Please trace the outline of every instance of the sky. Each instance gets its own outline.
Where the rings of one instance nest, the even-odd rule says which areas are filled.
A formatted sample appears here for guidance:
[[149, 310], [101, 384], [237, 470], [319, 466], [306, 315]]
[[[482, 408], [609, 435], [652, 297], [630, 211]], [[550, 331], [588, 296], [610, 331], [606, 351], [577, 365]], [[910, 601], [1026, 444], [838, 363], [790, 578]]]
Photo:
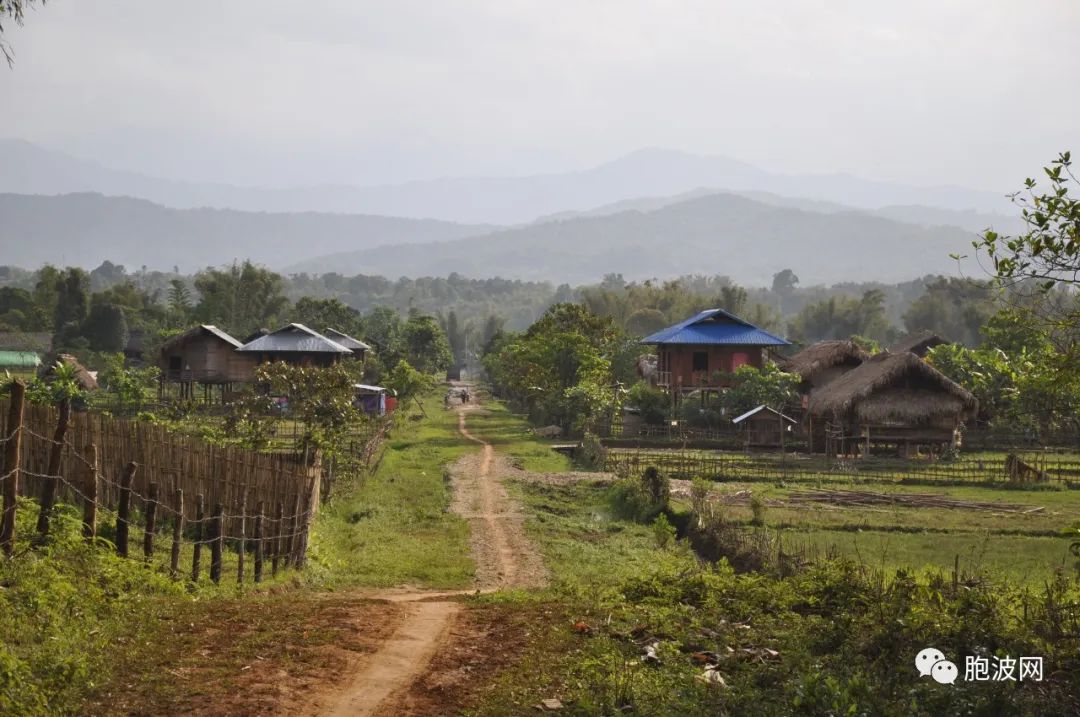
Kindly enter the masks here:
[[0, 67], [0, 137], [21, 138], [112, 166], [170, 178], [265, 186], [326, 183], [368, 185], [447, 176], [545, 173], [586, 168], [638, 149], [657, 147], [728, 156], [779, 172], [847, 172], [866, 177], [925, 185], [951, 184], [1002, 191], [1016, 188], [1064, 149], [1080, 149], [1080, 93], [1070, 91], [1080, 65], [1080, 4], [1071, 0], [753, 0], [386, 0], [306, 0], [189, 0], [183, 3], [140, 0], [53, 0], [28, 12], [24, 27], [5, 26], [5, 38], [15, 51], [14, 68]]

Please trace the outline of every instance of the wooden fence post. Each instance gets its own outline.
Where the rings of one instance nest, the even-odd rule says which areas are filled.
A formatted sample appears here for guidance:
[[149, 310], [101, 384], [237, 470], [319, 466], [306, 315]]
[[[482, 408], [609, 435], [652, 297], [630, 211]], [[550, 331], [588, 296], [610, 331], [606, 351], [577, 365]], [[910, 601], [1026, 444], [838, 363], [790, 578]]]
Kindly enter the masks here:
[[263, 521], [264, 503], [260, 500], [257, 504], [254, 528], [254, 583], [261, 583], [262, 579], [264, 555], [263, 526]]
[[96, 537], [98, 482], [98, 453], [96, 444], [91, 443], [87, 446], [85, 456], [86, 466], [86, 479], [84, 483], [83, 528], [82, 534], [84, 538], [92, 542]]
[[243, 584], [245, 563], [246, 547], [246, 494], [241, 503], [237, 529], [239, 537], [238, 544], [237, 584]]
[[153, 556], [156, 527], [158, 496], [158, 482], [150, 482], [148, 488], [148, 494], [145, 500], [145, 526], [143, 542], [143, 548], [144, 556], [148, 559]]
[[129, 462], [126, 467], [121, 477], [117, 511], [116, 534], [116, 546], [118, 553], [121, 557], [128, 557], [128, 548], [131, 488], [133, 479], [137, 469], [137, 463]]
[[272, 577], [277, 576], [282, 549], [283, 505], [281, 501], [277, 501], [276, 508], [274, 526], [274, 536], [272, 540]]
[[211, 524], [211, 557], [210, 576], [212, 581], [216, 584], [220, 582], [222, 566], [223, 528], [223, 506], [218, 502], [214, 507], [213, 518]]
[[5, 555], [11, 556], [14, 545], [16, 509], [21, 453], [21, 442], [24, 417], [25, 383], [17, 379], [11, 383], [9, 413], [8, 417], [3, 469], [3, 512], [0, 518], [0, 544]]
[[183, 490], [177, 487], [175, 491], [173, 509], [175, 514], [173, 526], [173, 536], [171, 549], [170, 562], [171, 575], [175, 580], [179, 575], [179, 561], [180, 557], [182, 536], [184, 521], [184, 509]]
[[286, 537], [285, 566], [287, 568], [294, 564], [295, 559], [294, 548], [296, 544], [295, 538], [297, 531], [301, 499], [299, 489], [294, 497], [292, 513], [289, 520], [289, 528]]
[[205, 522], [205, 498], [202, 493], [198, 493], [196, 497], [196, 517], [195, 540], [193, 547], [192, 574], [192, 583], [197, 583], [199, 579], [201, 570], [201, 554], [203, 539], [206, 533], [204, 526]]
[[58, 420], [50, 450], [48, 465], [42, 489], [37, 526], [38, 533], [44, 538], [48, 534], [50, 517], [55, 503], [58, 479], [64, 447], [64, 442], [70, 421], [71, 407], [70, 399], [63, 399], [59, 405]]

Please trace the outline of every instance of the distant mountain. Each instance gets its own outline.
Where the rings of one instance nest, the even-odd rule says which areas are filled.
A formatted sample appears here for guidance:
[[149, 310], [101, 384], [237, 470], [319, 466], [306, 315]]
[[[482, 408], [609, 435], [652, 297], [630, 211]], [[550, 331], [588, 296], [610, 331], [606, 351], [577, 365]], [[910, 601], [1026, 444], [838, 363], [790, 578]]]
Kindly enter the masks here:
[[648, 212], [696, 198], [718, 194], [732, 194], [748, 198], [769, 205], [823, 213], [836, 213], [861, 211], [871, 215], [928, 227], [935, 226], [953, 227], [978, 232], [991, 228], [1001, 233], [1012, 234], [1023, 230], [1023, 222], [1017, 213], [1008, 214], [959, 210], [920, 205], [888, 206], [875, 209], [857, 209], [851, 206], [826, 201], [784, 196], [762, 191], [721, 192], [715, 189], [700, 188], [666, 197], [651, 197], [622, 200], [583, 211], [567, 211], [541, 217], [534, 222], [562, 221], [573, 218], [605, 216], [631, 210]]
[[292, 271], [357, 271], [388, 275], [444, 275], [450, 271], [473, 277], [494, 276], [576, 283], [595, 281], [608, 273], [622, 273], [626, 279], [661, 278], [694, 273], [727, 275], [745, 285], [768, 285], [774, 272], [791, 267], [805, 283], [865, 280], [900, 281], [932, 273], [954, 274], [958, 268], [950, 253], [971, 253], [972, 232], [946, 227], [921, 227], [855, 211], [815, 212], [772, 205], [731, 194], [708, 194], [645, 212], [633, 210], [600, 216], [586, 216], [497, 231], [483, 236], [433, 244], [387, 247], [341, 253], [301, 262], [288, 268]]
[[16, 140], [0, 140], [0, 192], [27, 194], [53, 194], [89, 192], [142, 198], [174, 208], [218, 207], [252, 211], [321, 211], [438, 219], [469, 223], [517, 224], [565, 211], [582, 211], [634, 197], [661, 197], [680, 194], [704, 187], [737, 192], [765, 192], [868, 209], [894, 205], [923, 205], [948, 209], [1000, 212], [1009, 208], [1003, 195], [957, 187], [918, 187], [868, 180], [848, 175], [789, 175], [774, 173], [723, 156], [701, 156], [661, 149], [642, 150], [583, 171], [520, 177], [481, 177], [449, 178], [372, 187], [323, 186], [282, 188], [257, 188], [175, 181], [115, 170]]
[[247, 258], [278, 267], [326, 253], [357, 250], [381, 245], [444, 241], [490, 232], [496, 227], [380, 216], [315, 213], [259, 213], [214, 209], [171, 209], [141, 199], [106, 197], [96, 194], [72, 194], [57, 196], [0, 195], [0, 263], [35, 268], [45, 262], [95, 267], [106, 259], [125, 265], [169, 269], [176, 265], [185, 271]]

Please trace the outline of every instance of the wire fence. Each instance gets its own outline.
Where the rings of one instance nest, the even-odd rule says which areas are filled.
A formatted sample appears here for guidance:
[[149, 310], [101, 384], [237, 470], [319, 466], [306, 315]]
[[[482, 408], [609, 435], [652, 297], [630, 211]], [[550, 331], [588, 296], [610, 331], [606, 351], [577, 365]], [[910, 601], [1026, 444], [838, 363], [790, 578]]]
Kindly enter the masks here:
[[[152, 424], [122, 420], [98, 414], [72, 413], [69, 406], [49, 407], [26, 404], [24, 387], [15, 383], [9, 399], [0, 402], [0, 440], [3, 511], [0, 515], [0, 545], [9, 556], [13, 546], [18, 495], [39, 499], [37, 533], [46, 538], [57, 500], [83, 506], [82, 534], [89, 540], [98, 540], [98, 511], [116, 513], [111, 537], [118, 554], [129, 557], [131, 534], [137, 519], [142, 524], [142, 552], [147, 559], [153, 557], [158, 541], [171, 535], [170, 568], [175, 577], [180, 575], [180, 555], [184, 545], [192, 548], [191, 580], [197, 581], [203, 571], [203, 548], [209, 550], [208, 573], [216, 583], [221, 578], [223, 550], [229, 544], [237, 555], [237, 581], [243, 582], [249, 553], [252, 558], [254, 581], [262, 581], [264, 561], [275, 574], [281, 566], [304, 566], [310, 526], [318, 508], [327, 472], [319, 451], [296, 454], [261, 453], [237, 447], [223, 447]], [[348, 446], [366, 469], [392, 425], [387, 421], [376, 427], [363, 444]]]
[[720, 481], [769, 482], [856, 482], [860, 481], [950, 483], [1056, 484], [1069, 486], [1080, 484], [1080, 460], [1054, 454], [1005, 454], [1000, 457], [964, 458], [949, 460], [913, 460], [887, 459], [831, 460], [820, 456], [728, 453], [717, 451], [606, 448], [603, 461], [604, 470], [627, 476], [641, 476], [650, 465], [669, 477], [690, 479], [696, 477]]

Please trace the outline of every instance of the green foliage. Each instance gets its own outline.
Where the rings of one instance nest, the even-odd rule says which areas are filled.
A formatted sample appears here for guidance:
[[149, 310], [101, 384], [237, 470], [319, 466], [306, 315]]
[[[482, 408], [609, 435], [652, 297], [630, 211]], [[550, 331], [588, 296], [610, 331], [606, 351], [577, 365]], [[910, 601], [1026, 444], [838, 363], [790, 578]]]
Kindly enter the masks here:
[[390, 373], [385, 378], [385, 387], [392, 388], [396, 393], [401, 404], [433, 389], [436, 384], [432, 376], [418, 371], [409, 364], [405, 359], [401, 359]]
[[301, 323], [321, 333], [330, 327], [359, 339], [363, 334], [363, 323], [359, 311], [343, 303], [339, 298], [314, 298], [306, 295], [297, 300], [290, 314], [292, 322]]
[[991, 282], [952, 277], [942, 278], [930, 282], [922, 295], [915, 299], [903, 315], [904, 325], [909, 332], [926, 330], [934, 332], [950, 340], [969, 346], [977, 346], [981, 340], [981, 330], [986, 321], [997, 311], [996, 292]]
[[139, 413], [155, 397], [160, 370], [155, 366], [140, 368], [126, 365], [123, 354], [117, 353], [104, 356], [104, 366], [99, 375], [99, 384], [103, 390], [108, 409], [127, 415]]
[[551, 308], [523, 334], [509, 339], [495, 352], [484, 356], [485, 367], [495, 389], [526, 408], [534, 421], [541, 423], [556, 423], [565, 429], [583, 431], [600, 421], [610, 421], [618, 409], [621, 397], [613, 372], [612, 358], [623, 350], [620, 338], [612, 320], [596, 316], [580, 305], [560, 304]]
[[665, 513], [660, 513], [654, 520], [652, 524], [652, 530], [657, 547], [662, 549], [666, 548], [675, 541], [676, 535], [676, 529], [670, 522]]
[[362, 412], [354, 405], [356, 380], [348, 368], [342, 365], [327, 368], [299, 366], [281, 362], [260, 365], [256, 370], [256, 381], [268, 388], [270, 396], [287, 398], [286, 417], [299, 423], [301, 431], [300, 444], [301, 449], [319, 449], [329, 455], [338, 456], [347, 450], [346, 438], [351, 428], [365, 419]]
[[796, 338], [808, 342], [830, 339], [845, 339], [852, 335], [864, 335], [879, 341], [892, 341], [896, 336], [896, 331], [890, 324], [885, 309], [885, 293], [878, 289], [867, 290], [859, 299], [845, 296], [833, 297], [806, 306], [793, 318], [789, 325], [790, 334]]
[[243, 337], [262, 327], [268, 327], [280, 322], [289, 303], [283, 292], [283, 281], [280, 275], [246, 260], [223, 269], [208, 269], [195, 276], [194, 283], [200, 298], [194, 310], [195, 317], [201, 322], [216, 325], [231, 333]]
[[782, 371], [770, 362], [761, 369], [747, 365], [741, 366], [733, 373], [731, 387], [721, 395], [721, 404], [732, 418], [760, 405], [765, 405], [782, 412], [786, 406], [791, 405], [796, 399], [799, 376]]
[[750, 507], [752, 514], [751, 524], [755, 526], [765, 526], [766, 507], [763, 499], [758, 494], [752, 494], [750, 502]]
[[644, 422], [651, 425], [663, 425], [668, 419], [671, 404], [671, 398], [663, 391], [651, 386], [645, 381], [639, 381], [630, 388], [627, 397], [627, 403], [637, 408]]
[[87, 339], [92, 350], [102, 352], [121, 352], [126, 347], [128, 340], [128, 328], [124, 308], [111, 303], [94, 303], [82, 327], [82, 335]]
[[51, 368], [48, 378], [37, 377], [28, 384], [26, 394], [28, 401], [40, 405], [56, 405], [64, 401], [76, 401], [82, 397], [84, 393], [80, 384], [77, 379], [77, 370], [73, 365], [58, 360]]
[[642, 488], [648, 496], [652, 503], [666, 508], [670, 494], [670, 482], [668, 478], [660, 472], [656, 466], [648, 466], [644, 471], [642, 477]]
[[453, 355], [445, 332], [434, 317], [413, 312], [401, 327], [400, 346], [399, 350], [405, 360], [412, 366], [424, 373], [434, 373], [447, 370], [453, 361]]

